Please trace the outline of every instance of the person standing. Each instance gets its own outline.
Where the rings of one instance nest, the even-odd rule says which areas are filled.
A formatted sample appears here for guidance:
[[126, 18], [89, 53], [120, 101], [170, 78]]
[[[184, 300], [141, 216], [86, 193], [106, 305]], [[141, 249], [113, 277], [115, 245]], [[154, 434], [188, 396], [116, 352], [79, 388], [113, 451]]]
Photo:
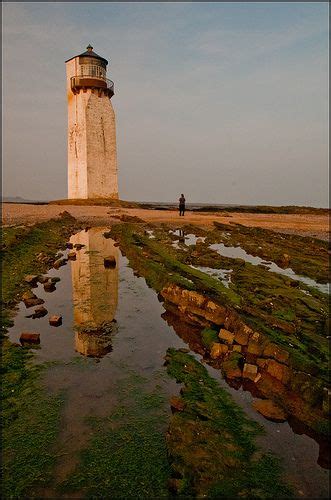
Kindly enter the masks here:
[[185, 194], [181, 194], [181, 197], [179, 199], [179, 214], [180, 216], [184, 216], [185, 210], [185, 200], [186, 202], [184, 195]]

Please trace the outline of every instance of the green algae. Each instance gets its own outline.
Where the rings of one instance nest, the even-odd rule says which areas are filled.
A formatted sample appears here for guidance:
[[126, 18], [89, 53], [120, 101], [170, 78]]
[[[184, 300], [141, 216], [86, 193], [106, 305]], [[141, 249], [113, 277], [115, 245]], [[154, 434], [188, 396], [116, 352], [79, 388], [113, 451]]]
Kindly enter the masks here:
[[148, 380], [134, 372], [126, 371], [127, 375], [117, 386], [118, 403], [107, 418], [97, 418], [89, 419], [89, 423], [92, 433], [92, 437], [87, 448], [81, 452], [79, 464], [73, 473], [59, 488], [59, 493], [79, 491], [84, 498], [168, 498], [167, 482], [170, 472], [167, 456], [166, 442], [164, 436], [168, 415], [166, 408], [166, 399], [159, 385], [149, 389], [145, 385]]
[[[76, 224], [72, 217], [65, 216], [58, 219], [25, 228], [5, 228], [2, 232], [2, 328], [2, 358], [1, 366], [2, 388], [2, 458], [3, 494], [5, 498], [20, 498], [33, 494], [36, 489], [48, 483], [51, 479], [55, 458], [53, 450], [59, 431], [62, 408], [64, 403], [62, 394], [49, 395], [43, 385], [43, 374], [48, 365], [33, 365], [33, 356], [29, 349], [11, 344], [5, 335], [7, 330], [12, 324], [12, 307], [17, 303], [22, 292], [29, 287], [23, 280], [25, 275], [42, 273], [48, 270], [50, 263], [55, 260], [55, 254], [68, 238]], [[42, 251], [46, 258], [43, 262], [36, 261], [36, 255]]]
[[256, 436], [262, 432], [262, 428], [255, 422], [248, 418], [234, 402], [229, 394], [210, 376], [205, 368], [190, 355], [170, 347], [167, 352], [166, 360], [168, 374], [184, 385], [181, 392], [185, 410], [177, 412], [172, 416], [167, 437], [168, 449], [173, 479], [173, 487], [181, 497], [236, 498], [292, 498], [291, 488], [285, 484], [281, 477], [282, 471], [279, 460], [271, 454], [262, 454], [255, 442]]

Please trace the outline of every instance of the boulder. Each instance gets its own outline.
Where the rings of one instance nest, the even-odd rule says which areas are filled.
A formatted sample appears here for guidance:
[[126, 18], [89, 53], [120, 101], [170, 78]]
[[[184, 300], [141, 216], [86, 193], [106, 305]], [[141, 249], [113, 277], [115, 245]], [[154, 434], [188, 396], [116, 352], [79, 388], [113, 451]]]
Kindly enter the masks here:
[[218, 335], [221, 340], [229, 344], [232, 344], [234, 339], [234, 333], [233, 333], [229, 331], [224, 329], [220, 329], [219, 335]]
[[285, 411], [270, 399], [264, 400], [253, 400], [253, 407], [261, 414], [268, 419], [277, 422], [283, 422], [287, 420], [287, 415]]
[[76, 252], [74, 251], [70, 251], [68, 254], [68, 259], [71, 260], [76, 260]]
[[258, 367], [255, 365], [247, 363], [244, 364], [243, 374], [243, 378], [247, 378], [251, 380], [255, 381], [258, 371]]
[[210, 355], [212, 359], [216, 359], [222, 356], [226, 353], [228, 352], [228, 347], [227, 345], [216, 342], [212, 344], [211, 348]]
[[60, 326], [62, 323], [62, 316], [52, 315], [49, 319], [49, 324], [52, 326]]
[[183, 399], [179, 397], [175, 396], [173, 396], [170, 401], [170, 403], [171, 409], [173, 413], [177, 412], [182, 411], [184, 410], [186, 405]]
[[104, 259], [104, 267], [107, 268], [115, 268], [116, 266], [116, 260], [115, 256], [112, 255], [105, 258]]
[[40, 342], [40, 334], [36, 333], [26, 332], [22, 332], [20, 336], [20, 340], [21, 344], [28, 343], [34, 343], [39, 344]]

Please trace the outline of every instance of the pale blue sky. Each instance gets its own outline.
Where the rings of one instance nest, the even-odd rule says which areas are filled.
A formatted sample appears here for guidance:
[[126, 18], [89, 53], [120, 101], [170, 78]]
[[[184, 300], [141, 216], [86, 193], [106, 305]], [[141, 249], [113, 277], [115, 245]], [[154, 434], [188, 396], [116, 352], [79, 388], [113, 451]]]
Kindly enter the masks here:
[[3, 3], [4, 162], [4, 194], [34, 199], [53, 199], [67, 197], [66, 130], [65, 60], [83, 51], [90, 42], [96, 52], [109, 60], [108, 75], [115, 83], [115, 94], [112, 100], [117, 119], [117, 129], [120, 195], [123, 200], [176, 201], [179, 193], [184, 192], [188, 201], [197, 202], [253, 204], [293, 204], [325, 206], [328, 202], [328, 3], [52, 3]]

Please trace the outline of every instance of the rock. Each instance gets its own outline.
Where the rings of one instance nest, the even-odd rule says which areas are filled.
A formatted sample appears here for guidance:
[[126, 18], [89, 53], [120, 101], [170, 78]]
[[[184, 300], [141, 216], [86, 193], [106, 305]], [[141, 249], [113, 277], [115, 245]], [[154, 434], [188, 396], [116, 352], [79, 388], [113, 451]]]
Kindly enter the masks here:
[[247, 352], [250, 354], [256, 355], [258, 356], [262, 355], [264, 348], [263, 344], [262, 344], [257, 341], [251, 339], [249, 342], [247, 349]]
[[76, 260], [76, 252], [74, 251], [70, 251], [68, 254], [68, 259], [71, 260]]
[[244, 366], [243, 373], [243, 377], [254, 381], [257, 375], [258, 371], [258, 367], [255, 365], [247, 363], [245, 363]]
[[232, 344], [234, 339], [234, 333], [233, 333], [229, 331], [224, 329], [220, 329], [219, 335], [218, 335], [220, 339], [224, 341], [229, 344]]
[[73, 247], [73, 243], [69, 242], [66, 243], [66, 248], [68, 249], [72, 249]]
[[222, 366], [222, 370], [224, 373], [226, 378], [231, 379], [241, 378], [242, 376], [242, 371], [240, 365], [241, 362], [243, 358], [241, 354], [239, 353], [234, 352], [229, 355], [229, 357], [223, 362]]
[[286, 385], [289, 380], [290, 376], [290, 371], [288, 367], [272, 359], [268, 359], [267, 362], [267, 372], [273, 377], [280, 381], [284, 384]]
[[179, 397], [175, 396], [173, 396], [170, 401], [171, 409], [173, 413], [177, 412], [182, 411], [184, 410], [186, 405], [183, 399]]
[[56, 283], [61, 281], [62, 280], [58, 277], [50, 277], [49, 280], [51, 283]]
[[38, 279], [39, 283], [43, 284], [47, 282], [49, 279], [49, 277], [48, 276], [44, 276], [42, 275], [38, 277]]
[[37, 286], [38, 279], [38, 275], [27, 275], [26, 277], [25, 275], [24, 281], [29, 284], [33, 286]]
[[263, 369], [266, 368], [267, 364], [267, 360], [263, 358], [258, 358], [257, 360], [256, 358], [256, 363], [259, 367]]
[[75, 245], [74, 243], [74, 248], [77, 250], [79, 250], [83, 248], [84, 247], [86, 246], [84, 244], [76, 243]]
[[22, 297], [26, 308], [31, 308], [29, 307], [37, 306], [44, 303], [44, 300], [38, 297], [30, 291], [26, 292], [25, 292]]
[[104, 259], [104, 267], [107, 268], [115, 268], [116, 266], [116, 261], [115, 257], [111, 255], [105, 258]]
[[39, 344], [40, 342], [40, 334], [36, 333], [24, 332], [22, 332], [20, 336], [20, 340], [21, 344], [28, 343], [35, 343]]
[[27, 291], [23, 293], [22, 298], [23, 301], [33, 298], [36, 298], [36, 296], [31, 290], [27, 290]]
[[46, 308], [43, 306], [41, 305], [37, 307], [36, 308], [33, 315], [32, 316], [33, 318], [37, 318], [44, 317], [48, 312]]
[[278, 361], [285, 364], [288, 364], [289, 356], [289, 352], [279, 347], [275, 344], [274, 343], [270, 343], [264, 348], [263, 355], [264, 356], [268, 358], [273, 358]]
[[204, 243], [203, 239], [201, 238], [197, 238], [196, 243], [196, 245], [199, 245]]
[[53, 266], [55, 269], [59, 269], [59, 267], [64, 266], [67, 262], [67, 260], [62, 258], [57, 260], [56, 260], [53, 265]]
[[216, 325], [223, 325], [226, 315], [226, 308], [212, 301], [205, 296], [197, 292], [181, 288], [177, 285], [171, 284], [161, 290], [160, 295], [164, 298], [166, 302], [176, 305], [181, 313], [194, 322], [195, 322], [204, 326], [210, 326], [210, 322]]
[[220, 342], [216, 342], [212, 344], [211, 348], [210, 355], [212, 359], [216, 359], [220, 357], [226, 353], [227, 351], [228, 353], [228, 346], [224, 344], [218, 343]]
[[60, 326], [62, 323], [62, 316], [52, 315], [49, 319], [49, 324], [52, 326]]
[[253, 400], [253, 407], [261, 414], [268, 419], [277, 422], [283, 422], [287, 420], [287, 415], [285, 411], [275, 403], [271, 400], [268, 399], [264, 400]]
[[52, 292], [56, 290], [55, 284], [51, 281], [47, 281], [44, 285], [44, 288], [45, 292]]
[[250, 336], [253, 334], [253, 330], [246, 326], [244, 326], [237, 331], [235, 333], [234, 339], [237, 344], [243, 345], [247, 345], [249, 341]]

